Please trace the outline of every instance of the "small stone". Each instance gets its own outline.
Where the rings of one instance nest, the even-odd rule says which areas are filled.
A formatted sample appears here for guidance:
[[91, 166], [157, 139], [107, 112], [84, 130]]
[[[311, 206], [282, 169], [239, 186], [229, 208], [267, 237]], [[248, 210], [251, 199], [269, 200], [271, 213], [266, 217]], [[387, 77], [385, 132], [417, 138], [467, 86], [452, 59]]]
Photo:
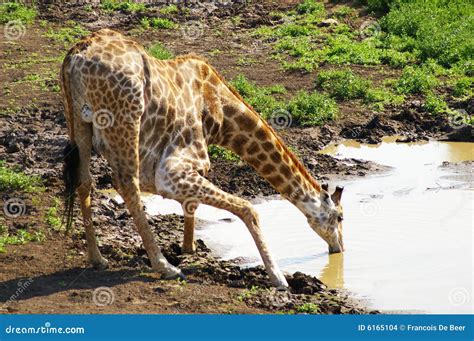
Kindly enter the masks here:
[[322, 21], [317, 25], [320, 27], [327, 27], [335, 25], [338, 25], [339, 23], [336, 19], [332, 19], [330, 18]]

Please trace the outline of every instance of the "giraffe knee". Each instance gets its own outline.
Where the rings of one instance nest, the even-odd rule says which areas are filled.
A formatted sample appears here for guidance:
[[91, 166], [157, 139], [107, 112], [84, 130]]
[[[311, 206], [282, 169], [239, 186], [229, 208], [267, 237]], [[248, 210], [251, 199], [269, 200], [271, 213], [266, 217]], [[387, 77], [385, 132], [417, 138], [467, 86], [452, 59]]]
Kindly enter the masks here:
[[257, 212], [250, 203], [247, 203], [245, 207], [242, 210], [239, 217], [243, 220], [246, 225], [250, 224], [254, 226], [259, 226], [259, 217]]
[[79, 186], [77, 187], [77, 191], [79, 195], [80, 198], [84, 198], [90, 195], [90, 193], [92, 185], [92, 179], [90, 178], [88, 178], [84, 180], [81, 180]]

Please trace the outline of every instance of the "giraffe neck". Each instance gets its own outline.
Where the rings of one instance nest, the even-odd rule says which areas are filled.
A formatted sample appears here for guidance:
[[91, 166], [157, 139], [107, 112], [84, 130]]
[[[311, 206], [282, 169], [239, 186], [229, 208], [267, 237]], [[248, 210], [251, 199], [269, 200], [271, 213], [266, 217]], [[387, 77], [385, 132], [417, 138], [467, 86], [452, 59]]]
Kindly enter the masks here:
[[223, 109], [224, 117], [222, 145], [229, 148], [249, 164], [282, 195], [308, 216], [318, 203], [317, 195], [321, 190], [321, 188], [304, 166], [297, 158], [285, 145], [272, 128], [248, 105], [242, 101], [238, 104], [224, 104]]

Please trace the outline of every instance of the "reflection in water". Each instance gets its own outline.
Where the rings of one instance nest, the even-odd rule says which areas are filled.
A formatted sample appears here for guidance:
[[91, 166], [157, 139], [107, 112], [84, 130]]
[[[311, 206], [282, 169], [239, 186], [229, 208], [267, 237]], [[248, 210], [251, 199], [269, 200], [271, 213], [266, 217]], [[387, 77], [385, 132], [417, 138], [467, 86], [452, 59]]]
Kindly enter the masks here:
[[320, 274], [320, 280], [324, 283], [331, 288], [344, 288], [344, 253], [339, 253], [337, 254], [333, 254], [329, 255], [329, 259], [327, 264], [322, 270]]

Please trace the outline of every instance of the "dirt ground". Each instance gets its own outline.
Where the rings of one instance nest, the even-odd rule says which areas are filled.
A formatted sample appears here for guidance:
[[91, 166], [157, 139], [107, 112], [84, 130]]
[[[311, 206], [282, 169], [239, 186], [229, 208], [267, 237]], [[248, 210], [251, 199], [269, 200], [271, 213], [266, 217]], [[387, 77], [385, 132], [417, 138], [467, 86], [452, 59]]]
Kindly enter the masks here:
[[[149, 218], [167, 257], [172, 263], [180, 266], [187, 275], [187, 281], [164, 281], [150, 271], [145, 253], [126, 209], [96, 190], [93, 196], [94, 211], [101, 251], [110, 262], [109, 270], [100, 271], [88, 268], [85, 261], [86, 248], [79, 213], [75, 230], [70, 235], [48, 228], [44, 220], [45, 211], [62, 192], [62, 152], [67, 140], [61, 99], [57, 89], [57, 76], [62, 56], [70, 44], [44, 36], [49, 29], [58, 29], [68, 20], [74, 20], [90, 30], [106, 27], [112, 28], [130, 36], [147, 46], [159, 40], [177, 55], [192, 52], [204, 55], [228, 80], [241, 72], [261, 86], [279, 84], [285, 85], [290, 96], [300, 90], [312, 90], [314, 74], [283, 71], [277, 61], [271, 58], [269, 47], [250, 48], [253, 39], [246, 30], [272, 21], [271, 11], [292, 5], [256, 4], [250, 6], [234, 5], [214, 9], [208, 6], [198, 7], [178, 20], [184, 22], [193, 17], [203, 17], [205, 24], [196, 40], [183, 40], [180, 30], [150, 30], [143, 33], [133, 29], [138, 19], [134, 14], [87, 12], [76, 6], [41, 8], [40, 19], [45, 21], [29, 27], [20, 41], [1, 41], [0, 64], [0, 83], [5, 85], [0, 97], [0, 156], [8, 166], [17, 166], [27, 174], [38, 175], [44, 180], [46, 192], [40, 194], [40, 200], [33, 194], [14, 192], [1, 193], [2, 200], [19, 196], [26, 201], [26, 214], [16, 219], [4, 218], [11, 232], [21, 228], [46, 231], [45, 241], [8, 246], [5, 253], [0, 253], [0, 313], [252, 313], [301, 312], [298, 308], [307, 303], [316, 304], [319, 313], [373, 313], [341, 291], [330, 290], [317, 279], [300, 273], [288, 274], [291, 292], [277, 292], [270, 288], [263, 268], [243, 269], [231, 263], [219, 261], [200, 240], [196, 255], [184, 256], [180, 251], [183, 224], [182, 217], [173, 215]], [[369, 111], [357, 101], [341, 103], [341, 117], [320, 127], [308, 128], [290, 128], [279, 131], [285, 142], [293, 148], [317, 180], [325, 181], [349, 177], [360, 177], [386, 168], [368, 162], [356, 161], [353, 167], [330, 156], [316, 153], [325, 145], [346, 138], [354, 138], [363, 142], [376, 143], [385, 135], [403, 135], [407, 141], [431, 138], [461, 140], [472, 138], [471, 132], [455, 130], [444, 115], [432, 116], [425, 112], [417, 98], [411, 98], [401, 106], [387, 107], [381, 112]], [[275, 194], [274, 190], [248, 166], [242, 163], [219, 160], [213, 162], [209, 179], [226, 191], [249, 198]], [[94, 155], [92, 169], [97, 190], [111, 188], [109, 169], [104, 160]], [[375, 81], [381, 77], [381, 67], [359, 67], [353, 69], [363, 76]], [[21, 81], [32, 71], [52, 76], [40, 84]], [[107, 304], [97, 304], [98, 287], [112, 288]], [[243, 65], [237, 61], [243, 56], [255, 59], [255, 64]], [[242, 19], [237, 25], [231, 19], [237, 15]], [[395, 74], [399, 70], [384, 70]]]

